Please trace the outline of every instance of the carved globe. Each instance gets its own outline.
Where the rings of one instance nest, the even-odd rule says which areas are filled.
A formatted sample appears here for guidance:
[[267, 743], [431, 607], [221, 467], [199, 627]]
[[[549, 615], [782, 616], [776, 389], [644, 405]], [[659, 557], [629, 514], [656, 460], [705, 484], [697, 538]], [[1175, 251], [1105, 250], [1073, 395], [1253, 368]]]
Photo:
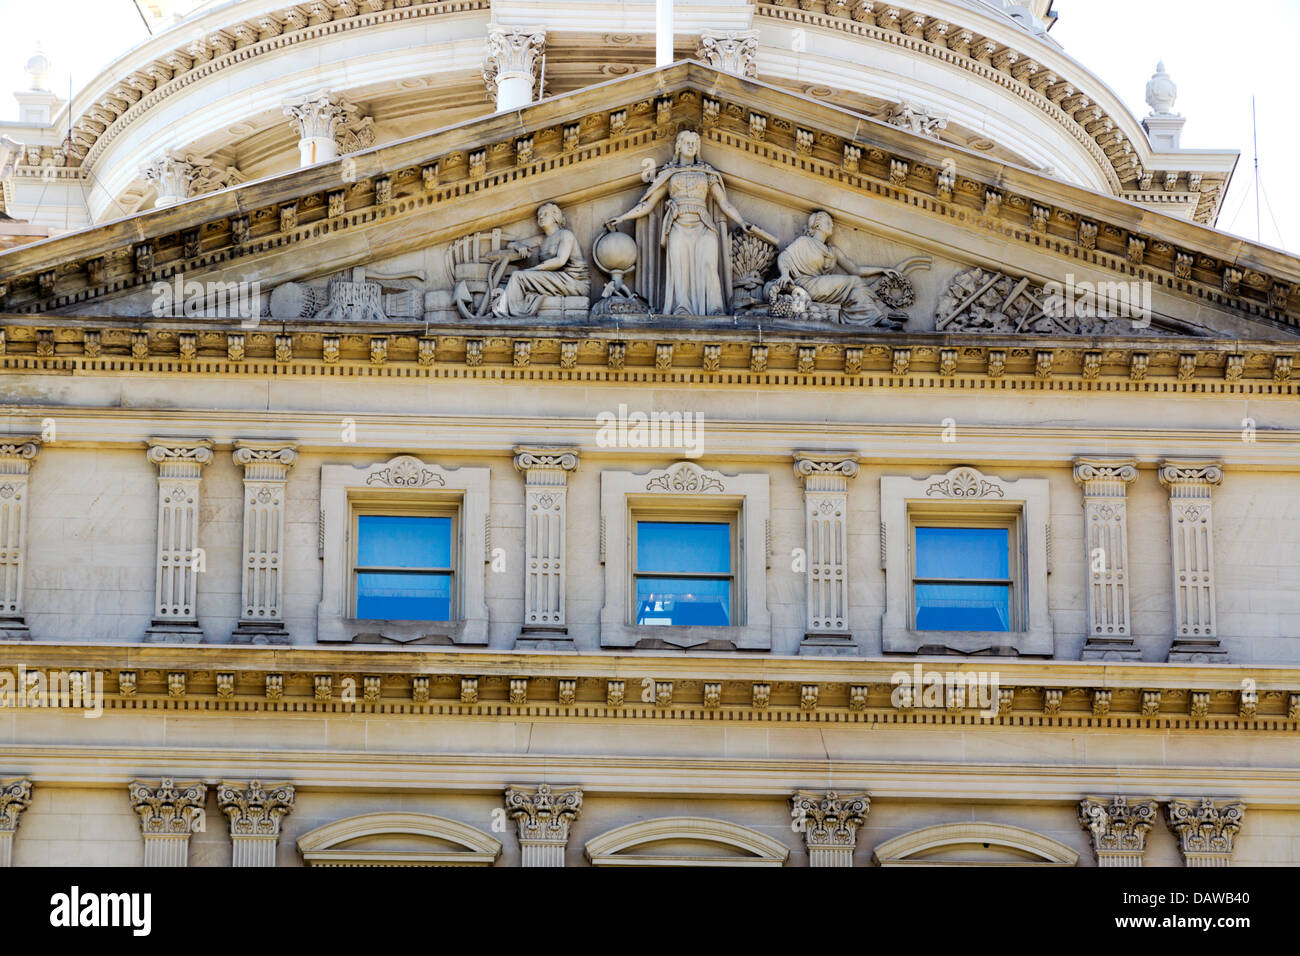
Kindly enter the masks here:
[[593, 247], [593, 256], [597, 265], [607, 273], [625, 273], [634, 268], [637, 258], [637, 246], [635, 240], [628, 234], [616, 231], [605, 233], [598, 238]]

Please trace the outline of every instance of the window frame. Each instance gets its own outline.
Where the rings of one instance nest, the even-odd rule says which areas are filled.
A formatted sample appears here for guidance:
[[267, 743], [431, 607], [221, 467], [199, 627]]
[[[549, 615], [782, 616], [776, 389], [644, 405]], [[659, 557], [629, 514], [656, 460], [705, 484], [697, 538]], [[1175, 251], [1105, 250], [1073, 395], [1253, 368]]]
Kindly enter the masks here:
[[[981, 473], [978, 469], [965, 465], [920, 478], [885, 474], [881, 479], [882, 568], [885, 572], [885, 610], [881, 619], [881, 650], [887, 654], [947, 653], [1053, 657], [1056, 648], [1048, 595], [1050, 513], [1049, 480], [1045, 478], [1006, 479]], [[1011, 560], [1019, 560], [1020, 595], [1012, 594], [1013, 631], [918, 630], [915, 626], [915, 577], [914, 516], [951, 515], [959, 526], [978, 526], [983, 522], [1004, 522], [1016, 514], [1018, 534], [1013, 536]]]
[[464, 550], [461, 535], [461, 501], [459, 496], [443, 501], [427, 498], [425, 502], [388, 496], [349, 495], [349, 587], [348, 600], [349, 618], [355, 620], [390, 620], [379, 618], [361, 618], [357, 612], [357, 580], [360, 573], [382, 573], [393, 569], [364, 567], [359, 566], [360, 518], [365, 516], [451, 518], [450, 542], [451, 564], [448, 568], [419, 568], [401, 569], [401, 573], [447, 574], [450, 578], [450, 604], [448, 621], [458, 621], [461, 601], [459, 592], [462, 574], [459, 564]]
[[[770, 523], [770, 478], [767, 472], [732, 474], [706, 469], [692, 461], [682, 461], [646, 471], [601, 470], [601, 562], [604, 566], [604, 599], [600, 619], [601, 648], [630, 649], [639, 645], [655, 649], [703, 649], [771, 650], [771, 617], [767, 601], [767, 578]], [[674, 520], [692, 520], [694, 515], [724, 513], [734, 514], [733, 550], [734, 593], [732, 603], [732, 624], [725, 626], [695, 625], [634, 625], [633, 547], [633, 515], [654, 514], [671, 515]]]
[[[955, 584], [1009, 586], [1010, 622], [1006, 631], [986, 632], [1014, 634], [1023, 630], [1027, 614], [1025, 606], [1023, 513], [1020, 507], [1012, 506], [1004, 510], [989, 506], [977, 512], [917, 503], [908, 507], [908, 544], [909, 602], [908, 619], [913, 629], [919, 633], [948, 633], [942, 629], [922, 629], [916, 623], [919, 609], [916, 597], [918, 583], [951, 583]], [[1008, 533], [1008, 579], [940, 579], [918, 578], [916, 571], [917, 557], [916, 531], [920, 527], [967, 529], [1005, 529]]]
[[[628, 572], [629, 576], [627, 625], [635, 627], [697, 627], [709, 625], [645, 625], [637, 623], [638, 598], [637, 577], [666, 577], [690, 579], [726, 579], [729, 583], [728, 628], [743, 626], [743, 607], [740, 599], [742, 583], [741, 578], [740, 504], [734, 508], [713, 506], [712, 502], [681, 502], [666, 508], [660, 501], [649, 504], [637, 504], [633, 498], [628, 501]], [[639, 525], [642, 521], [705, 524], [725, 524], [728, 528], [730, 573], [726, 574], [677, 572], [641, 572], [637, 560], [637, 539]]]
[[[403, 455], [366, 465], [321, 465], [319, 556], [323, 564], [321, 599], [317, 607], [317, 643], [366, 643], [487, 645], [489, 618], [486, 600], [487, 531], [491, 470], [486, 467], [445, 468], [410, 455]], [[355, 618], [354, 564], [356, 553], [356, 507], [366, 510], [377, 505], [380, 513], [432, 514], [435, 510], [453, 508], [458, 512], [453, 523], [457, 580], [453, 582], [453, 620], [444, 621], [392, 621]]]

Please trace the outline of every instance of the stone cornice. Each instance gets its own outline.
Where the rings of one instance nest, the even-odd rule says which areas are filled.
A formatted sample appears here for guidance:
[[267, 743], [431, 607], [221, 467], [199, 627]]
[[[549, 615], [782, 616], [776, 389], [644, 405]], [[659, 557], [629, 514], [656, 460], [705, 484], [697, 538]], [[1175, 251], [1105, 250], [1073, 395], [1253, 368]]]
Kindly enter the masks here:
[[[0, 372], [104, 373], [371, 378], [382, 377], [534, 382], [614, 382], [733, 386], [962, 389], [1009, 391], [1091, 391], [1178, 394], [1290, 396], [1300, 394], [1300, 375], [1292, 373], [1298, 343], [1203, 339], [1102, 339], [1037, 336], [1024, 338], [918, 332], [868, 335], [841, 328], [761, 329], [749, 319], [695, 329], [573, 327], [569, 329], [429, 327], [427, 335], [394, 325], [277, 332], [273, 329], [181, 328], [116, 320], [1, 315], [0, 344]], [[670, 368], [658, 367], [655, 356], [667, 333], [675, 339]], [[719, 345], [719, 368], [705, 368], [705, 345]], [[812, 369], [800, 368], [800, 349], [807, 349], [814, 336]], [[515, 344], [528, 343], [528, 364], [517, 363]], [[382, 342], [383, 363], [374, 361], [374, 342]], [[943, 363], [947, 351], [956, 352], [955, 369]], [[611, 346], [623, 346], [618, 362], [611, 362]], [[1144, 374], [1135, 379], [1131, 370], [1140, 358]], [[565, 363], [566, 346], [572, 346], [576, 362]], [[763, 349], [761, 370], [755, 363], [755, 349]]]
[[412, 0], [405, 4], [376, 12], [366, 3], [353, 3], [351, 11], [334, 7], [327, 21], [307, 17], [294, 6], [235, 23], [210, 20], [201, 37], [195, 38], [187, 32], [185, 44], [127, 67], [127, 57], [112, 66], [129, 70], [125, 76], [101, 84], [96, 94], [77, 96], [76, 103], [89, 103], [72, 123], [73, 139], [82, 167], [92, 170], [109, 145], [165, 100], [193, 84], [246, 64], [264, 54], [343, 32], [403, 21], [419, 21], [429, 17], [490, 11], [490, 0]]
[[[822, 181], [823, 187], [853, 189], [1061, 257], [1114, 271], [1131, 280], [1147, 280], [1261, 320], [1296, 327], [1300, 318], [1288, 312], [1300, 283], [1300, 259], [992, 160], [976, 153], [920, 136], [805, 97], [686, 61], [351, 156], [355, 174], [342, 215], [330, 216], [329, 194], [340, 192], [340, 166], [325, 163], [84, 231], [19, 248], [1, 256], [9, 310], [34, 313], [63, 308], [171, 276], [177, 270], [216, 272], [225, 262], [306, 241], [345, 226], [351, 231], [379, 220], [392, 221], [427, 213], [434, 205], [531, 180], [566, 176], [570, 167], [616, 153], [650, 148], [663, 139], [654, 101], [667, 97], [673, 103], [673, 121], [702, 126], [710, 149], [735, 149]], [[762, 142], [749, 139], [747, 112], [762, 112], [770, 121]], [[580, 148], [566, 149], [561, 131], [576, 122], [585, 130]], [[942, 189], [937, 172], [956, 157], [963, 173]], [[534, 133], [529, 163], [517, 163], [514, 143]], [[704, 124], [701, 111], [705, 97], [719, 104], [715, 125]], [[797, 149], [798, 130], [814, 132], [812, 153]], [[296, 201], [297, 214], [286, 228], [278, 208]], [[198, 256], [184, 255], [198, 247], [184, 238], [202, 229], [203, 248]], [[627, 122], [616, 129], [608, 122], [610, 113], [624, 112]], [[470, 152], [483, 154], [483, 164], [467, 163]], [[1136, 242], [1144, 251], [1138, 263], [1130, 258]], [[991, 191], [1000, 197], [996, 205], [985, 202]], [[846, 147], [858, 151], [850, 164]]]
[[[1023, 46], [1012, 47], [949, 17], [910, 13], [898, 7], [899, 16], [883, 22], [869, 12], [861, 16], [843, 15], [760, 1], [755, 12], [757, 18], [841, 32], [858, 38], [900, 47], [943, 61], [1021, 97], [1059, 125], [1088, 152], [1114, 192], [1135, 194], [1144, 189], [1144, 169], [1136, 157], [1153, 155], [1143, 131], [1121, 102], [1115, 101], [1109, 113], [1088, 93], [1098, 93], [1113, 99], [1109, 90], [1081, 66], [1058, 74], [1026, 52], [1031, 41], [1026, 35]], [[1199, 194], [1196, 221], [1212, 224], [1226, 195], [1226, 177], [1205, 179], [1212, 171], [1193, 169], [1173, 171], [1188, 177], [1189, 187], [1183, 192]], [[1039, 52], [1038, 58], [1062, 60], [1057, 69], [1065, 70], [1068, 60], [1056, 49]], [[918, 30], [906, 28], [918, 15], [926, 24]], [[1002, 26], [997, 32], [1010, 35], [1019, 32]], [[978, 17], [970, 11], [961, 11], [973, 23]], [[1078, 74], [1084, 74], [1084, 83], [1075, 85]], [[1193, 176], [1198, 188], [1189, 188]]]
[[[1010, 662], [993, 658], [961, 663], [948, 658], [871, 659], [867, 658], [745, 657], [472, 651], [456, 653], [340, 649], [320, 646], [280, 647], [125, 645], [23, 643], [20, 664], [29, 672], [48, 669], [102, 672], [105, 708], [223, 713], [240, 712], [517, 717], [523, 719], [634, 719], [806, 723], [1108, 728], [1147, 733], [1154, 731], [1300, 731], [1300, 668], [1053, 662]], [[920, 666], [926, 674], [995, 673], [999, 681], [999, 714], [983, 718], [974, 700], [966, 707], [928, 706], [919, 687], [910, 706], [894, 696], [894, 675]], [[610, 681], [638, 685], [643, 678], [673, 684], [672, 698], [664, 703], [639, 704], [639, 695], [622, 694], [623, 705], [611, 704]], [[330, 677], [334, 686], [374, 687], [376, 698], [317, 699], [317, 677]], [[18, 653], [0, 643], [0, 674], [13, 683]], [[511, 703], [512, 683], [527, 682], [526, 703]], [[472, 704], [463, 696], [465, 680], [476, 681]], [[816, 687], [814, 707], [807, 707], [807, 687]], [[1243, 702], [1243, 686], [1252, 686], [1248, 708]], [[721, 684], [706, 701], [706, 684]], [[1160, 690], [1155, 708], [1150, 707], [1152, 690]], [[184, 684], [169, 678], [184, 673]]]

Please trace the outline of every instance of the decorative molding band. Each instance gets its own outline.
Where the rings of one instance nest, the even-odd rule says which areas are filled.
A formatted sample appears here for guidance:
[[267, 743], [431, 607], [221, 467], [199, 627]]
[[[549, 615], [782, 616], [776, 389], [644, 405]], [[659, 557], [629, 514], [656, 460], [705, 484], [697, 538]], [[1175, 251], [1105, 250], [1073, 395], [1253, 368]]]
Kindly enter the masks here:
[[[833, 332], [821, 333], [828, 341], [815, 347], [816, 372], [800, 373], [797, 368], [800, 340], [763, 330], [770, 363], [765, 371], [753, 371], [749, 364], [750, 348], [759, 342], [758, 333], [693, 330], [692, 339], [675, 347], [672, 369], [655, 368], [654, 353], [661, 336], [648, 330], [644, 338], [585, 329], [572, 367], [563, 363], [563, 345], [574, 337], [538, 335], [524, 340], [498, 335], [422, 335], [401, 332], [391, 335], [384, 365], [370, 364], [369, 337], [352, 331], [290, 333], [292, 359], [277, 363], [271, 334], [246, 335], [241, 358], [229, 357], [226, 332], [150, 330], [148, 357], [134, 357], [128, 328], [82, 329], [75, 320], [50, 318], [39, 323], [41, 329], [59, 326], [55, 340], [84, 354], [36, 355], [37, 324], [7, 326], [0, 371], [88, 374], [147, 373], [189, 377], [211, 375], [248, 377], [383, 378], [556, 383], [648, 383], [702, 387], [774, 387], [976, 391], [1300, 397], [1300, 380], [1278, 379], [1273, 368], [1299, 350], [1300, 345], [1231, 343], [1243, 360], [1244, 374], [1231, 377], [1224, 342], [1188, 339], [1138, 381], [1129, 377], [1130, 356], [1151, 351], [1149, 344], [1121, 344], [1099, 353], [1063, 339], [1046, 339], [1035, 349], [982, 337], [964, 348], [958, 373], [940, 374], [940, 350], [932, 333], [898, 334], [869, 341]], [[722, 341], [721, 356], [736, 363], [706, 368], [704, 340]], [[1034, 353], [1046, 347], [1054, 353], [1051, 377], [1036, 376]], [[531, 343], [530, 365], [518, 368], [512, 363], [513, 341]], [[899, 343], [912, 355], [906, 375], [894, 375], [892, 360]], [[607, 363], [608, 343], [615, 340], [625, 345], [625, 364], [615, 369]], [[1176, 352], [1194, 356], [1199, 373], [1192, 378], [1181, 374]], [[330, 338], [347, 351], [339, 361], [327, 361], [322, 351]], [[191, 358], [173, 351], [184, 336], [194, 339], [196, 354]], [[423, 343], [433, 343], [434, 362], [420, 360]], [[468, 342], [478, 342], [477, 359], [471, 360]]]

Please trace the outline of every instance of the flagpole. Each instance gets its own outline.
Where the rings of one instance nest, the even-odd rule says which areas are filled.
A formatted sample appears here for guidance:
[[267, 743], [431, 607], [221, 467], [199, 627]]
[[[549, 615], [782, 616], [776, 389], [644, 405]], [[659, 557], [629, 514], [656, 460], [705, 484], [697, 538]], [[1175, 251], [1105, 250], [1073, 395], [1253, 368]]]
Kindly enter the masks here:
[[656, 68], [672, 64], [674, 57], [674, 0], [656, 0]]

